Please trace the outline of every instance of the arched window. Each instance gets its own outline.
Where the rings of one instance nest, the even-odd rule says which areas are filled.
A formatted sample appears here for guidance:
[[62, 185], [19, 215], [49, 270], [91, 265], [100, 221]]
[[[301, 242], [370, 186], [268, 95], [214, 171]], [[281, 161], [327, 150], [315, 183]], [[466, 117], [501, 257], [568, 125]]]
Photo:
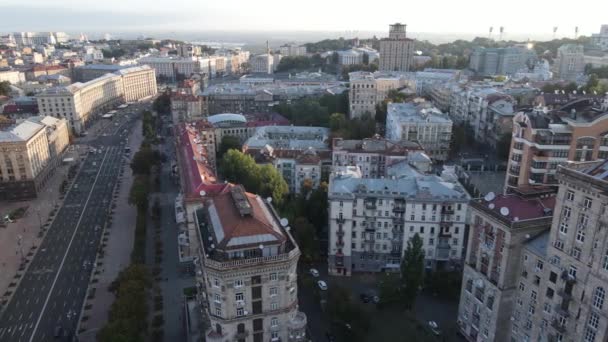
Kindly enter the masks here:
[[605, 296], [605, 290], [601, 287], [597, 287], [595, 290], [593, 298], [593, 307], [597, 309], [601, 310], [603, 307]]

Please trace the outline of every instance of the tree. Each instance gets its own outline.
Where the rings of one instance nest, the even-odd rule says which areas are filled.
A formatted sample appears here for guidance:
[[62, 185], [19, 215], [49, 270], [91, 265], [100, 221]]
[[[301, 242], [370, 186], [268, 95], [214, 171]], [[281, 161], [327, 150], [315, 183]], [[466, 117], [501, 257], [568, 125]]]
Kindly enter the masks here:
[[380, 307], [387, 307], [393, 305], [398, 304], [402, 302], [401, 293], [401, 287], [400, 282], [399, 275], [394, 273], [384, 273], [378, 285], [380, 294]]
[[330, 287], [327, 294], [328, 301], [327, 308], [330, 319], [334, 326], [332, 330], [338, 335], [338, 340], [345, 341], [364, 341], [370, 326], [370, 322], [369, 315], [358, 304], [354, 303], [348, 290], [339, 285], [335, 284]]
[[319, 245], [317, 240], [314, 226], [304, 217], [297, 217], [294, 221], [292, 225], [292, 230], [294, 238], [298, 244], [302, 254], [302, 261], [306, 263], [310, 263], [318, 259], [319, 255]]
[[221, 140], [220, 146], [218, 150], [217, 156], [217, 160], [221, 160], [223, 156], [228, 150], [233, 149], [240, 150], [240, 149], [242, 145], [240, 139], [237, 137], [228, 135], [224, 135]]
[[258, 193], [264, 197], [272, 197], [274, 206], [280, 207], [284, 201], [284, 197], [288, 194], [289, 190], [288, 186], [279, 171], [270, 164], [259, 166], [258, 167], [259, 180], [255, 180], [259, 182], [260, 186]]
[[329, 126], [331, 130], [335, 132], [339, 131], [343, 129], [347, 126], [347, 120], [345, 114], [341, 113], [334, 113], [330, 115], [329, 122]]
[[0, 84], [0, 95], [3, 96], [8, 96], [11, 92], [10, 82], [6, 81], [1, 81]]
[[498, 142], [497, 141], [496, 151], [497, 157], [503, 160], [507, 160], [509, 156], [510, 146], [511, 146], [512, 134], [510, 133], [504, 133], [500, 138]]
[[407, 241], [407, 245], [401, 265], [401, 270], [403, 302], [406, 309], [411, 309], [414, 303], [419, 290], [423, 283], [424, 277], [424, 253], [422, 240], [417, 233]]
[[170, 93], [167, 91], [162, 94], [155, 99], [153, 103], [153, 109], [157, 112], [161, 114], [169, 114], [171, 110], [171, 100]]

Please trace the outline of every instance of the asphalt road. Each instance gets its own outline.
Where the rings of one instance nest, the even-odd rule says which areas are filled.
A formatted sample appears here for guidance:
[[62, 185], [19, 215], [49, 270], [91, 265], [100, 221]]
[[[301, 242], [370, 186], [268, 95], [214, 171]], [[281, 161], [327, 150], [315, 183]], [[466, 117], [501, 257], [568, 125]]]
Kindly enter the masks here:
[[110, 207], [114, 189], [119, 177], [121, 168], [126, 159], [124, 151], [125, 138], [137, 117], [125, 112], [138, 112], [138, 108], [129, 108], [116, 118], [101, 132], [99, 138], [91, 140], [90, 145], [96, 149], [96, 153], [89, 153], [47, 234], [11, 300], [0, 318], [0, 342], [59, 341], [53, 336], [57, 326], [63, 329], [63, 340], [67, 341], [75, 332], [98, 249], [102, 235], [102, 227], [110, 217]]

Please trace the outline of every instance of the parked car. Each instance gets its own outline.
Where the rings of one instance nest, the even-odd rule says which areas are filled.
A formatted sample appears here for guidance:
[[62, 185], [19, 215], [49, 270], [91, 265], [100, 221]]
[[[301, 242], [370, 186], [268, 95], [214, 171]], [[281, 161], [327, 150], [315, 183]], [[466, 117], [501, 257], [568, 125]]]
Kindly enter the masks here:
[[320, 279], [317, 283], [318, 286], [320, 290], [325, 291], [329, 288], [328, 287], [325, 281], [321, 280]]
[[367, 294], [363, 293], [361, 293], [360, 296], [361, 301], [364, 303], [369, 303], [370, 299], [370, 298]]
[[313, 276], [314, 277], [319, 277], [319, 271], [313, 268], [312, 267], [309, 271], [309, 274]]
[[438, 336], [442, 333], [441, 332], [438, 325], [435, 321], [429, 321], [428, 324], [429, 327], [433, 334], [434, 334], [437, 336]]

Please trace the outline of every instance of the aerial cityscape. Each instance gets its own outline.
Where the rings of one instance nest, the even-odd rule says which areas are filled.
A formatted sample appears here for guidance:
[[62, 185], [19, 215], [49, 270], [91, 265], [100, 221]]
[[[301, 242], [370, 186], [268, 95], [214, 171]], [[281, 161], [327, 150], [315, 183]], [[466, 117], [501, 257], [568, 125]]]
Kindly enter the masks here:
[[[183, 13], [183, 27], [176, 29], [174, 18], [154, 28], [163, 7], [143, 11], [138, 24], [133, 1], [102, 25], [109, 12], [70, 8], [67, 0], [34, 9], [35, 0], [0, 5], [6, 21], [0, 24], [0, 342], [76, 341], [87, 342], [345, 342], [410, 341], [433, 342], [608, 342], [608, 193], [608, 25], [602, 5], [584, 21], [579, 12], [555, 14], [556, 26], [543, 18], [529, 26], [463, 19], [460, 28], [443, 12], [435, 30], [409, 10], [401, 18], [377, 15], [359, 27], [361, 8], [325, 27], [320, 20], [336, 9], [332, 2], [307, 26], [302, 25], [311, 8], [277, 19], [274, 29], [268, 22], [246, 29], [261, 9], [243, 4], [242, 20], [224, 33], [206, 26], [220, 21], [232, 5], [223, 5], [200, 15], [211, 20], [195, 30], [191, 13]], [[46, 10], [59, 16], [52, 23], [37, 12]], [[27, 7], [33, 10], [31, 18], [19, 17]], [[340, 30], [340, 22], [357, 29]], [[411, 9], [423, 13], [419, 3]]]

